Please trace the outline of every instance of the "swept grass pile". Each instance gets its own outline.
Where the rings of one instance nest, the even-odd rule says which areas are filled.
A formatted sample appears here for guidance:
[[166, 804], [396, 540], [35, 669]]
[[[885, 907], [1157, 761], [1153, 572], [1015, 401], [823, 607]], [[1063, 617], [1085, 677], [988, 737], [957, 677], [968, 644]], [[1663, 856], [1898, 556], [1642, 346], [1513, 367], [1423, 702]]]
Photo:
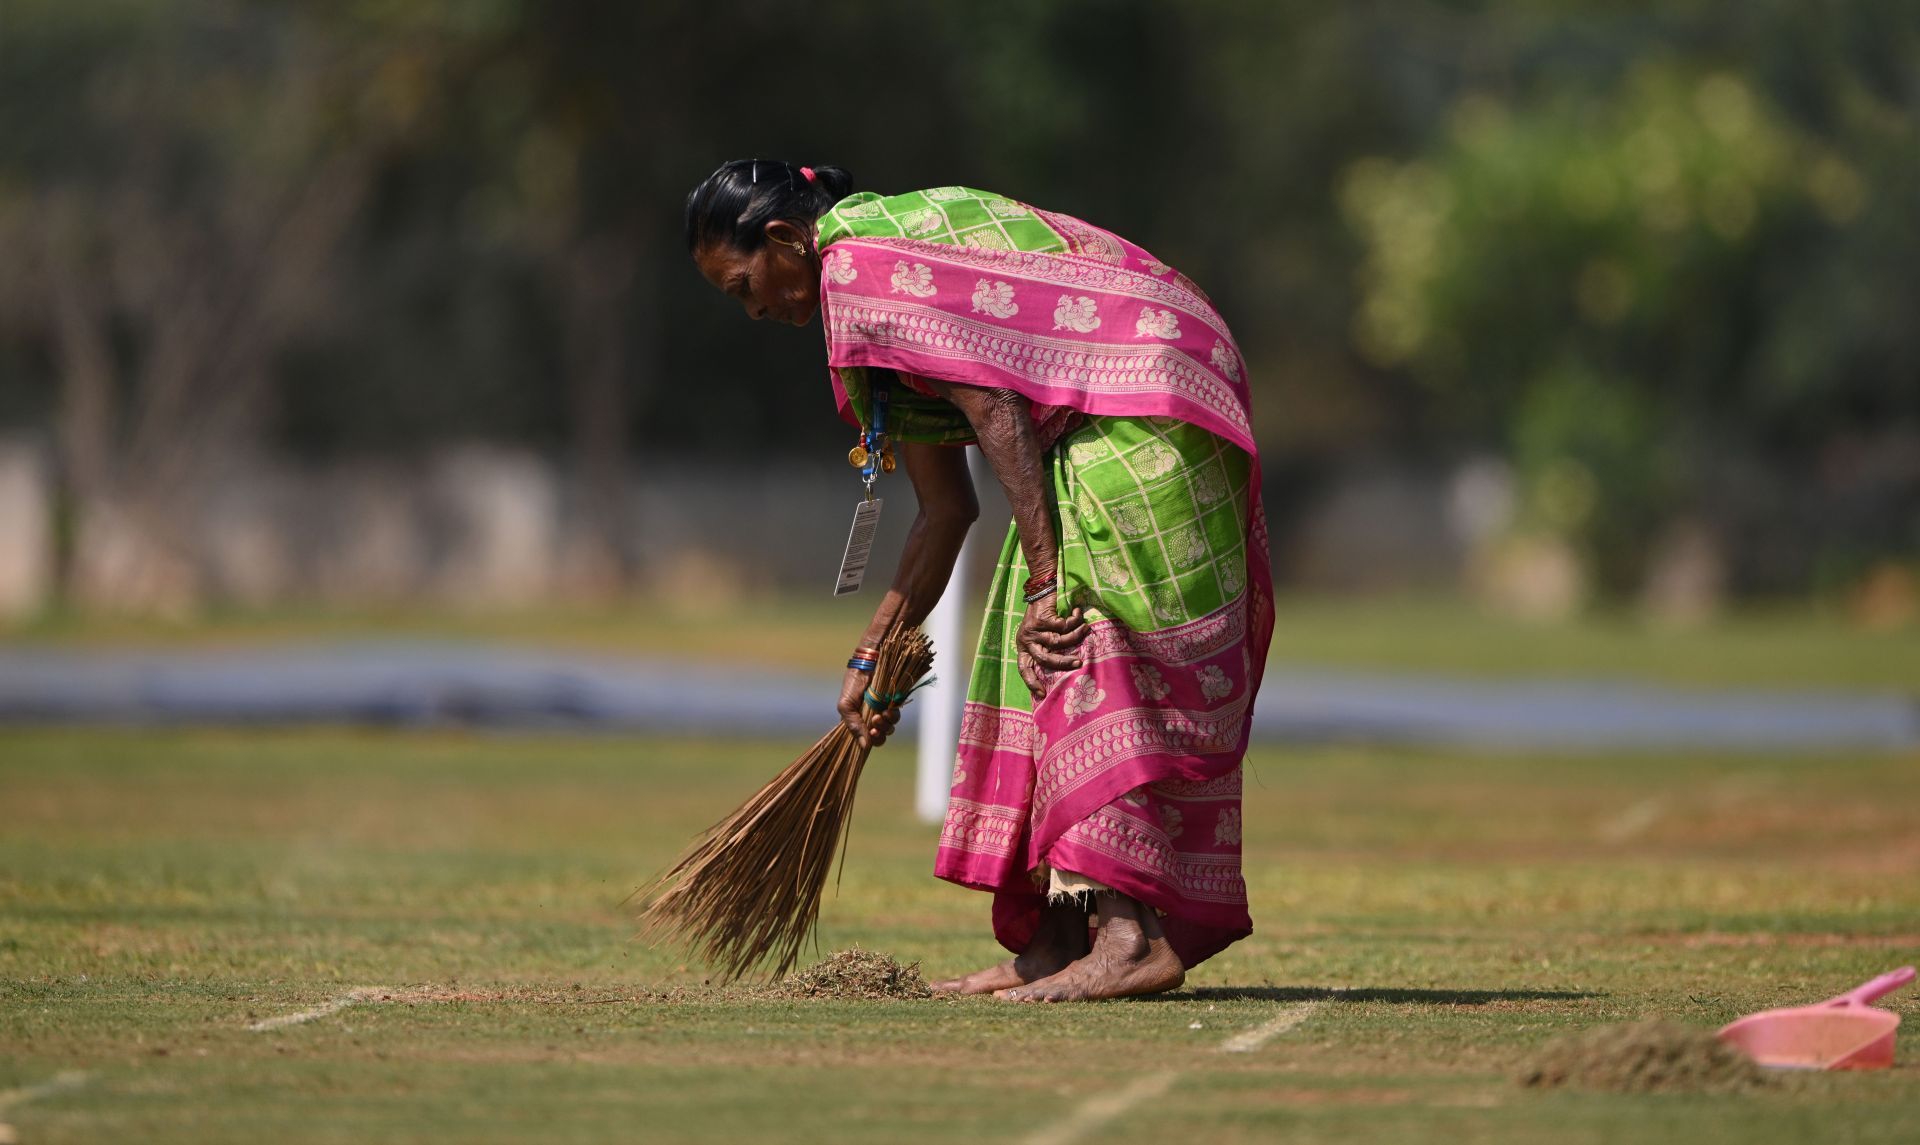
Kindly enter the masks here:
[[774, 996], [789, 998], [820, 998], [850, 1000], [909, 1000], [930, 998], [931, 991], [921, 975], [918, 962], [903, 965], [889, 955], [855, 948], [837, 952], [808, 968], [791, 975], [769, 990]]
[[1744, 1054], [1720, 1041], [1710, 1032], [1658, 1019], [1602, 1027], [1561, 1038], [1546, 1045], [1518, 1077], [1520, 1085], [1538, 1088], [1572, 1088], [1627, 1093], [1679, 1092], [1698, 1093], [1735, 1093], [1766, 1089], [1775, 1082]]
[[[844, 723], [838, 724], [738, 809], [708, 830], [667, 873], [635, 895], [642, 901], [643, 936], [653, 941], [683, 945], [691, 954], [715, 966], [722, 981], [729, 981], [770, 960], [775, 978], [790, 971], [816, 921], [825, 881], [845, 837], [857, 785], [869, 752]], [[932, 668], [932, 645], [920, 630], [895, 628], [882, 640], [868, 695], [903, 703]]]

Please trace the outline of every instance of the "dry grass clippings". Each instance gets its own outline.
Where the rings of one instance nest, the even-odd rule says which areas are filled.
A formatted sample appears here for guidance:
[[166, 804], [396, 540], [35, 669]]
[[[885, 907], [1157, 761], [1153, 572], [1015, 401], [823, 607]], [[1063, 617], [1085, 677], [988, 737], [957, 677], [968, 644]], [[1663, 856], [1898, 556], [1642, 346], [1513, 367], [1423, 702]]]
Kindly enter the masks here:
[[834, 953], [812, 966], [789, 976], [768, 991], [776, 996], [787, 998], [819, 998], [853, 1000], [905, 1000], [930, 998], [932, 994], [922, 976], [917, 962], [904, 965], [886, 954], [855, 948]]
[[1763, 1090], [1774, 1085], [1776, 1081], [1740, 1051], [1718, 1040], [1711, 1032], [1660, 1019], [1600, 1027], [1559, 1038], [1545, 1045], [1516, 1079], [1523, 1086], [1541, 1088], [1571, 1088], [1627, 1093], [1676, 1092], [1701, 1093], [1733, 1093]]
[[[776, 978], [789, 972], [816, 921], [824, 887], [848, 828], [857, 784], [869, 753], [844, 724], [838, 724], [731, 814], [709, 829], [665, 874], [640, 892], [642, 933], [651, 940], [677, 944], [713, 966], [722, 982], [734, 979], [766, 963]], [[934, 657], [930, 642], [918, 628], [894, 628], [881, 642], [870, 691], [902, 701], [930, 671]]]

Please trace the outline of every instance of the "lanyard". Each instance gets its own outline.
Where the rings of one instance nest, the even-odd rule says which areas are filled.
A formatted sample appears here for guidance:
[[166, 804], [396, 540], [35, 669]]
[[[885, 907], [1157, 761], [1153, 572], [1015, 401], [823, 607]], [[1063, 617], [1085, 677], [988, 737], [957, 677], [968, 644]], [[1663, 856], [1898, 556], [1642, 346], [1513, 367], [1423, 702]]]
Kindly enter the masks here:
[[860, 443], [848, 452], [848, 460], [859, 470], [864, 489], [863, 500], [857, 505], [834, 591], [836, 596], [859, 591], [869, 559], [883, 502], [874, 495], [874, 486], [879, 473], [894, 469], [891, 446], [887, 439], [887, 419], [890, 397], [889, 385], [876, 381], [870, 392], [870, 414], [867, 426], [863, 428]]
[[862, 468], [862, 476], [867, 500], [873, 500], [873, 486], [882, 467], [890, 399], [890, 385], [876, 380], [871, 390], [870, 410], [871, 416], [865, 443], [869, 454]]
[[850, 454], [849, 459], [859, 468], [867, 502], [872, 500], [875, 481], [881, 472], [891, 471], [891, 448], [887, 438], [887, 422], [890, 400], [890, 385], [876, 379], [870, 391], [870, 408], [868, 425], [863, 429], [860, 443]]

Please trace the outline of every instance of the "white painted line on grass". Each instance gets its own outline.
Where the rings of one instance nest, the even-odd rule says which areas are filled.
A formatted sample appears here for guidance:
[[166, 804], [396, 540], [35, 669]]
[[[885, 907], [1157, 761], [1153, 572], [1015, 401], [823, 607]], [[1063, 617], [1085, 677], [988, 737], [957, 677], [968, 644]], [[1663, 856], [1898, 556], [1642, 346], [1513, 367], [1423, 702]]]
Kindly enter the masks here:
[[80, 1087], [90, 1079], [91, 1074], [84, 1071], [65, 1071], [42, 1083], [0, 1091], [0, 1113], [4, 1113], [17, 1106], [63, 1091]]
[[[1163, 1096], [1182, 1075], [1176, 1071], [1162, 1071], [1137, 1078], [1119, 1090], [1097, 1094], [1085, 1101], [1063, 1120], [1038, 1132], [1026, 1139], [1026, 1145], [1071, 1145], [1142, 1103]], [[1261, 1026], [1233, 1035], [1216, 1047], [1220, 1052], [1241, 1053], [1254, 1051], [1280, 1035], [1299, 1026], [1324, 1005], [1316, 1001], [1290, 1006]]]
[[389, 992], [381, 988], [362, 988], [351, 991], [320, 1006], [307, 1010], [257, 1021], [246, 1026], [249, 1031], [264, 1032], [308, 1022], [327, 1017], [351, 1006]]
[[1069, 1145], [1101, 1127], [1141, 1103], [1162, 1096], [1181, 1075], [1171, 1070], [1137, 1078], [1120, 1090], [1098, 1094], [1084, 1102], [1064, 1120], [1040, 1131], [1027, 1139], [1027, 1145]]
[[1277, 1036], [1295, 1028], [1312, 1016], [1324, 1004], [1318, 1001], [1301, 1003], [1288, 1007], [1275, 1017], [1262, 1025], [1235, 1035], [1226, 1040], [1218, 1047], [1221, 1052], [1234, 1053], [1244, 1053], [1256, 1050]]

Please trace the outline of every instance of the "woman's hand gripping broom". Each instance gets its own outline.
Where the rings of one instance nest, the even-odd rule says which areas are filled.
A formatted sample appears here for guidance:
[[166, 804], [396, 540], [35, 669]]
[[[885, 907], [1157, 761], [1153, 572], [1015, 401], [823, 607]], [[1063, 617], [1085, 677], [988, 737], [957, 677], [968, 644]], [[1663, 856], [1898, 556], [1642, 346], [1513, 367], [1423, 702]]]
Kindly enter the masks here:
[[[642, 936], [650, 941], [678, 944], [717, 968], [722, 980], [732, 980], [770, 959], [775, 977], [790, 971], [816, 922], [825, 882], [846, 835], [858, 781], [870, 750], [841, 722], [740, 807], [708, 830], [665, 874], [633, 896], [641, 901]], [[904, 702], [923, 684], [934, 659], [930, 642], [919, 629], [894, 628], [881, 643], [867, 703], [878, 697], [884, 706]]]

